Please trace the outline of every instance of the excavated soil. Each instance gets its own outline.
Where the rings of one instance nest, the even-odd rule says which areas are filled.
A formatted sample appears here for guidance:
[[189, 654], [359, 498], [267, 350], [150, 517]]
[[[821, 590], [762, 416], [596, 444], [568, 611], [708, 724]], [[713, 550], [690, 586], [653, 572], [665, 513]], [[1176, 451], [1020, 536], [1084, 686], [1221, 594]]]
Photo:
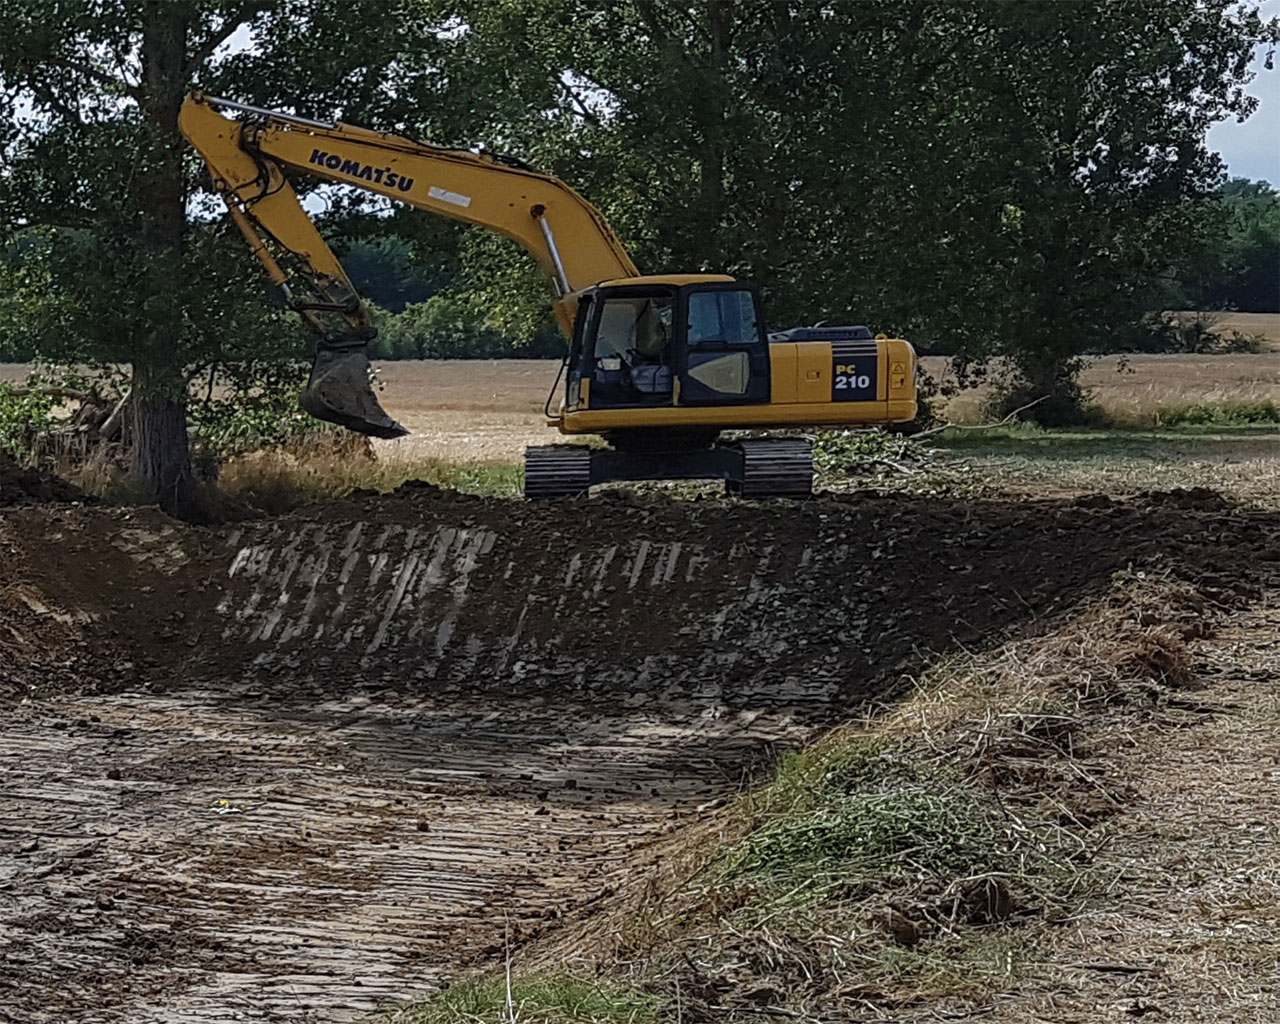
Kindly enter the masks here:
[[536, 506], [408, 486], [392, 496], [359, 495], [282, 517], [215, 529], [180, 526], [153, 511], [54, 506], [10, 510], [0, 517], [0, 767], [0, 1020], [25, 1022], [350, 1021], [390, 1000], [428, 993], [469, 967], [491, 965], [523, 942], [643, 881], [668, 848], [777, 753], [873, 702], [891, 702], [926, 658], [957, 648], [992, 647], [1011, 634], [1033, 632], [1109, 588], [1114, 572], [1172, 570], [1210, 586], [1239, 587], [1280, 552], [1276, 518], [1199, 496], [1018, 504], [873, 496], [766, 506], [614, 497]]
[[85, 495], [77, 487], [47, 471], [22, 467], [8, 455], [0, 450], [0, 508], [26, 505], [85, 500]]

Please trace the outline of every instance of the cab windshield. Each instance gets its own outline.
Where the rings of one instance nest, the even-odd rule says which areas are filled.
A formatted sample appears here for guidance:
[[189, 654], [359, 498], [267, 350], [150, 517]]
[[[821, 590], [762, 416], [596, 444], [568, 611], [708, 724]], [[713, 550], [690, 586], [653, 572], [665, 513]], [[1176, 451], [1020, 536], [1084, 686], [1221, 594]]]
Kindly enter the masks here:
[[618, 356], [629, 362], [639, 358], [647, 360], [661, 360], [665, 356], [671, 333], [673, 299], [669, 294], [650, 296], [618, 297], [608, 299], [601, 309], [595, 348], [596, 358]]

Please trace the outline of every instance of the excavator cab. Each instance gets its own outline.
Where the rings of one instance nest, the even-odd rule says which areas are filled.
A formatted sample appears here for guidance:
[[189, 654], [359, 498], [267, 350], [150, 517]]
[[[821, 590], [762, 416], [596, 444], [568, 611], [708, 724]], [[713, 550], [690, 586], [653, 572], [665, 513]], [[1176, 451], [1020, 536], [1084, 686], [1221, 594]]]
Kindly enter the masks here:
[[769, 345], [759, 311], [758, 291], [750, 285], [720, 279], [685, 285], [677, 280], [656, 277], [607, 282], [580, 295], [569, 361], [568, 407], [602, 410], [656, 407], [768, 403], [770, 399]]

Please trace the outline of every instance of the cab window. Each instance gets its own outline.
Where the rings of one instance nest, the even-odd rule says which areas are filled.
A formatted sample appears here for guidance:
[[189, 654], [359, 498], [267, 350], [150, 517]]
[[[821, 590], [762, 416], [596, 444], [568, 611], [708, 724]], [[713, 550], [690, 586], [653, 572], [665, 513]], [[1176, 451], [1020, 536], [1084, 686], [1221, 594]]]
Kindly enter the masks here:
[[673, 301], [671, 297], [665, 296], [612, 298], [603, 303], [598, 327], [595, 352], [597, 357], [619, 356], [631, 361], [638, 356], [647, 360], [660, 360], [671, 339]]
[[688, 345], [692, 348], [707, 344], [743, 345], [757, 343], [759, 336], [754, 297], [749, 290], [718, 290], [691, 293], [688, 303], [689, 326]]

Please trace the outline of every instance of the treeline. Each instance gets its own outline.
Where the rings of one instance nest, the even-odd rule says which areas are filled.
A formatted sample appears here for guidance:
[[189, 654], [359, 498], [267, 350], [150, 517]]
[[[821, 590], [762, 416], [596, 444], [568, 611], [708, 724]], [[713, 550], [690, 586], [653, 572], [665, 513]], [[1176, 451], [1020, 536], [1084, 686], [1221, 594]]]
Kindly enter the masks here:
[[1228, 181], [1216, 191], [1215, 228], [1200, 239], [1201, 248], [1181, 271], [1169, 301], [1169, 308], [1269, 313], [1280, 312], [1280, 193], [1268, 182], [1236, 177]]

